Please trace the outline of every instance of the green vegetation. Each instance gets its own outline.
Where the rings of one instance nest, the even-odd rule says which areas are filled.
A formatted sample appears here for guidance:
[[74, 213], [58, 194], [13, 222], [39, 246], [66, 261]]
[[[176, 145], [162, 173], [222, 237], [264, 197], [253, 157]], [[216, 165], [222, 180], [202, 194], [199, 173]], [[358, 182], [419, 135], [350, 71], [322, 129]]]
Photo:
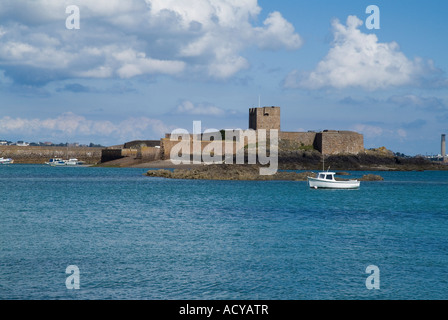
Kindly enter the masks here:
[[314, 146], [312, 145], [304, 145], [304, 143], [300, 143], [302, 144], [298, 147], [299, 150], [308, 151], [312, 151], [314, 150]]

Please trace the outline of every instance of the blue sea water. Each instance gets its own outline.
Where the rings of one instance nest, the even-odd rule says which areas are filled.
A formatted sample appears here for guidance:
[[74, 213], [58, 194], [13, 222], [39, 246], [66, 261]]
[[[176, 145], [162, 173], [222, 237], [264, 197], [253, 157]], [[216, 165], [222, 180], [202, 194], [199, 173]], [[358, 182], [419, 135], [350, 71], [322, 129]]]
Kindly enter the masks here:
[[[362, 182], [359, 190], [316, 190], [308, 188], [306, 182], [276, 181], [271, 182], [171, 180], [143, 176], [147, 169], [78, 167], [68, 168], [15, 164], [0, 167], [0, 299], [146, 299], [157, 300], [190, 299], [229, 300], [376, 299], [448, 299], [448, 172], [381, 172], [384, 182]], [[71, 291], [66, 286], [66, 267], [76, 265], [79, 269], [80, 289]], [[370, 264], [379, 267], [379, 289], [367, 290], [366, 281], [370, 274], [365, 271]], [[353, 177], [359, 177], [365, 172], [352, 172]]]

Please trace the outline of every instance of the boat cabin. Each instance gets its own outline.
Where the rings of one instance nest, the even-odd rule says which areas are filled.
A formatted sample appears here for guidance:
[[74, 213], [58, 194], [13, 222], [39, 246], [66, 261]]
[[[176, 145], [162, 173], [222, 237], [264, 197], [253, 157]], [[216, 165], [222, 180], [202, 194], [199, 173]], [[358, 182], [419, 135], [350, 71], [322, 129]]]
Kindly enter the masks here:
[[317, 174], [317, 179], [328, 180], [334, 181], [335, 179], [334, 177], [335, 173], [333, 172], [321, 172]]

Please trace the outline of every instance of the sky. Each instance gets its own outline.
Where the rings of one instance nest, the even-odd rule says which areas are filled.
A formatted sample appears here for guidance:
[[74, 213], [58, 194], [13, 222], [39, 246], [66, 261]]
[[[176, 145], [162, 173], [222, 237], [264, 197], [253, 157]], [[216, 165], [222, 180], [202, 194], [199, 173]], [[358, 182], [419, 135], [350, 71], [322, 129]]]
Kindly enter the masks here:
[[[192, 132], [194, 121], [201, 121], [203, 129], [248, 129], [248, 108], [260, 106], [281, 106], [281, 131], [352, 130], [363, 134], [366, 148], [385, 147], [393, 151], [411, 155], [440, 154], [440, 135], [448, 132], [448, 24], [446, 20], [448, 2], [440, 0], [419, 1], [299, 0], [96, 0], [0, 0], [0, 140], [39, 142], [70, 143], [114, 145], [137, 139], [159, 139], [175, 129], [182, 128]], [[371, 5], [376, 5], [378, 12], [365, 10]]]

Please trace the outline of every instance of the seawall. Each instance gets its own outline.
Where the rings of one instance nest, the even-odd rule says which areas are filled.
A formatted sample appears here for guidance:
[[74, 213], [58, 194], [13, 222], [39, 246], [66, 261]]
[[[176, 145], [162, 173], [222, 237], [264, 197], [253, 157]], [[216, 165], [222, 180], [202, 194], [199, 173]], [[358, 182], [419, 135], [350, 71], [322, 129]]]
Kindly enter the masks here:
[[25, 147], [15, 146], [0, 146], [0, 157], [8, 158], [12, 158], [15, 163], [25, 163], [32, 164], [34, 163], [39, 164], [44, 163], [51, 158], [64, 158], [62, 159], [76, 158], [81, 161], [83, 161], [87, 164], [95, 164], [101, 161], [101, 152], [102, 148], [80, 147], [52, 147], [30, 146]]

